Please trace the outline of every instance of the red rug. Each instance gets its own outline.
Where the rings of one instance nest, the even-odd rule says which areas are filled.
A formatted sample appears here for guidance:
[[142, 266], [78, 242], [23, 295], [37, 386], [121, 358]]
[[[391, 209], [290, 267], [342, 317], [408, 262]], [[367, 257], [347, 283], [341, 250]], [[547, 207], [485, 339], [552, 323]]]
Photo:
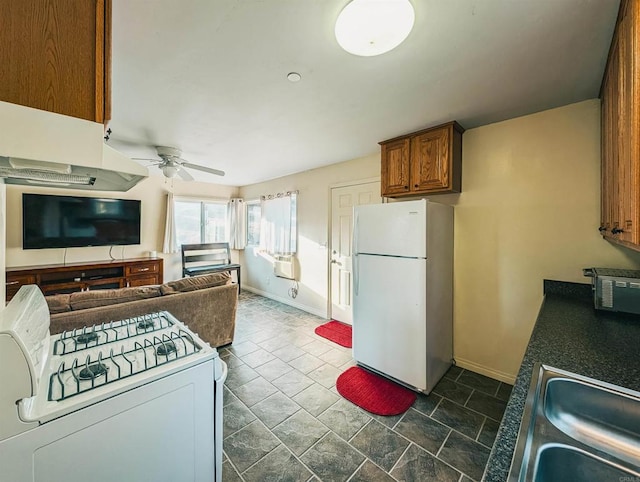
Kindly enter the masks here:
[[352, 346], [352, 326], [333, 320], [329, 322], [319, 326], [315, 330], [316, 334], [325, 338], [344, 347], [351, 348]]
[[416, 401], [416, 393], [398, 384], [358, 367], [351, 367], [339, 376], [336, 383], [337, 390], [343, 397], [367, 411], [374, 414], [388, 416], [404, 413]]

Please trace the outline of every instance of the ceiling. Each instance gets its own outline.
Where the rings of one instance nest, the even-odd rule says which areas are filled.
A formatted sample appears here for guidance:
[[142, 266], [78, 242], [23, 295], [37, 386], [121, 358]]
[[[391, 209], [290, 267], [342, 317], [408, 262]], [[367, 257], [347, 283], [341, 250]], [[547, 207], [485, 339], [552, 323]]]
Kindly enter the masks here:
[[[620, 0], [412, 0], [416, 15], [415, 27], [403, 45], [378, 57], [357, 57], [342, 50], [335, 41], [333, 30], [336, 18], [348, 0], [113, 0], [113, 60], [111, 145], [132, 157], [155, 157], [155, 144], [181, 148], [187, 161], [223, 170], [228, 174], [221, 177], [190, 171], [199, 180], [238, 187], [379, 152], [378, 141], [457, 119], [466, 129], [587, 99], [597, 97]], [[285, 78], [292, 70], [301, 74], [303, 80], [293, 84]]]

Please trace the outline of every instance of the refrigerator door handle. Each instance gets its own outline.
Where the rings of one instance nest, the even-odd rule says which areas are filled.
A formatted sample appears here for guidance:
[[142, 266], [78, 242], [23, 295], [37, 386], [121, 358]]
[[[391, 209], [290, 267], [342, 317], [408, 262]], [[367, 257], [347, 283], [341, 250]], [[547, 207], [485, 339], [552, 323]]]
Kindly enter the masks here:
[[357, 210], [354, 215], [354, 221], [353, 238], [353, 242], [352, 251], [355, 256], [359, 253], [358, 248], [358, 232], [359, 218]]
[[354, 278], [353, 283], [353, 288], [355, 296], [357, 296], [359, 292], [359, 256], [358, 254], [354, 254], [353, 261], [353, 274]]
[[358, 271], [359, 265], [358, 258], [359, 254], [358, 249], [358, 236], [359, 216], [357, 211], [354, 207], [354, 218], [353, 241], [352, 251], [353, 259], [353, 287], [354, 295], [357, 296], [359, 291], [359, 278]]

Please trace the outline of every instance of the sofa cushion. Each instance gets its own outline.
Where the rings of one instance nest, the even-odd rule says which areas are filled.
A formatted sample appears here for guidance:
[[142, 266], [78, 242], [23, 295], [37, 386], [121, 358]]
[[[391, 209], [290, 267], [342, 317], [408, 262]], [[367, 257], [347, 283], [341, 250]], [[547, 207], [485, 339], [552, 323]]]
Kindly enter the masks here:
[[160, 288], [162, 295], [167, 295], [182, 292], [186, 292], [206, 288], [225, 285], [231, 283], [231, 276], [229, 272], [221, 272], [204, 275], [184, 278], [166, 283], [160, 286]]
[[70, 303], [69, 305], [70, 294], [60, 294], [56, 295], [46, 296], [45, 299], [48, 305], [50, 314], [63, 313], [71, 310]]
[[72, 310], [80, 310], [102, 306], [110, 305], [144, 299], [157, 297], [161, 296], [159, 286], [143, 286], [141, 287], [134, 287], [117, 289], [97, 290], [72, 293], [69, 302]]

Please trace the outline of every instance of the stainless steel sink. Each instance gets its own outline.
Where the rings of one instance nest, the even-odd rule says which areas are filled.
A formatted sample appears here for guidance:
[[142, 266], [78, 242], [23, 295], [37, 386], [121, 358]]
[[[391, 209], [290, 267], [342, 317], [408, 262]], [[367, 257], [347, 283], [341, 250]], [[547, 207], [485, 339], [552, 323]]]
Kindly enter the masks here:
[[544, 404], [544, 415], [557, 428], [578, 441], [632, 463], [638, 462], [640, 441], [640, 399], [621, 392], [575, 379], [559, 378], [550, 378], [547, 383]]
[[537, 482], [558, 481], [640, 481], [640, 393], [554, 368], [536, 364], [534, 371], [509, 476], [509, 482], [533, 481]]
[[633, 474], [617, 466], [583, 451], [566, 445], [546, 444], [540, 448], [533, 481], [539, 482], [599, 481], [605, 482], [610, 481], [614, 482], [634, 481]]

